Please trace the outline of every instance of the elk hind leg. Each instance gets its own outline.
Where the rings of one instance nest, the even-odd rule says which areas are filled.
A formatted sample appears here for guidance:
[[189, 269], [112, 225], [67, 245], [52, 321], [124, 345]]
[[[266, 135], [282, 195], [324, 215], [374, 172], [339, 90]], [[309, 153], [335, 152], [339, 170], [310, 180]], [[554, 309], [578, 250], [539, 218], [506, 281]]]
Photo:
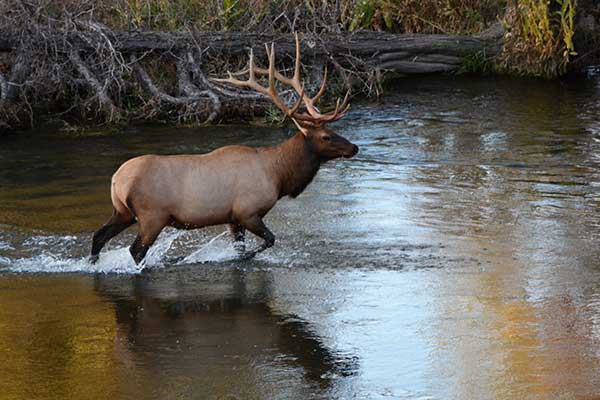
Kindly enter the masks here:
[[136, 222], [133, 215], [126, 215], [120, 214], [115, 210], [113, 210], [113, 214], [109, 220], [97, 231], [93, 235], [90, 260], [93, 264], [98, 260], [100, 251], [108, 241]]
[[259, 216], [255, 216], [243, 221], [242, 220], [242, 225], [249, 231], [263, 239], [265, 241], [259, 247], [252, 251], [246, 252], [242, 258], [245, 259], [249, 259], [253, 258], [257, 254], [273, 246], [275, 241], [275, 237], [273, 233], [268, 229], [262, 220]]
[[148, 251], [162, 230], [168, 223], [168, 218], [161, 218], [163, 219], [145, 220], [140, 218], [140, 229], [136, 238], [129, 249], [130, 253], [136, 264], [139, 264], [145, 257]]
[[230, 235], [233, 242], [233, 246], [235, 250], [239, 256], [243, 256], [245, 253], [245, 229], [241, 224], [234, 223], [229, 224]]

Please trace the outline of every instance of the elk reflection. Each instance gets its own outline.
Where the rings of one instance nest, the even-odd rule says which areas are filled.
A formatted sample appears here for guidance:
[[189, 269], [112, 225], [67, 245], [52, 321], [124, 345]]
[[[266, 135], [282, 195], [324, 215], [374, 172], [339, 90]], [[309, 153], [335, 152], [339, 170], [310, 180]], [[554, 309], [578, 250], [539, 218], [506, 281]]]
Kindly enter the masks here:
[[316, 389], [330, 391], [339, 377], [352, 375], [358, 369], [357, 357], [343, 355], [327, 347], [309, 322], [274, 309], [270, 304], [272, 283], [268, 271], [245, 272], [233, 267], [214, 268], [194, 267], [152, 271], [133, 277], [111, 276], [96, 276], [95, 287], [98, 292], [113, 303], [116, 315], [118, 356], [126, 366], [137, 368], [156, 388], [150, 389], [155, 394], [158, 387], [171, 387], [176, 383], [196, 394], [200, 391], [221, 395], [234, 394], [246, 398], [270, 396], [275, 394], [299, 395]]

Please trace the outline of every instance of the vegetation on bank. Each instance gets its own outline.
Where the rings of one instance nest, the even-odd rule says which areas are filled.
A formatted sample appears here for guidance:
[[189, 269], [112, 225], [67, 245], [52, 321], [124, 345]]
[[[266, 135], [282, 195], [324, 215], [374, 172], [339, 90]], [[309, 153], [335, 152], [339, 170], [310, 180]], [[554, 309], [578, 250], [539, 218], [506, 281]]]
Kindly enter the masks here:
[[507, 8], [503, 22], [507, 31], [504, 40], [504, 51], [498, 62], [500, 70], [519, 75], [530, 75], [548, 78], [554, 78], [564, 74], [572, 57], [577, 55], [574, 44], [576, 0], [519, 0]]
[[577, 0], [346, 0], [330, 1], [308, 0], [232, 0], [214, 1], [192, 0], [177, 1], [161, 0], [115, 0], [111, 6], [105, 5], [102, 16], [105, 23], [118, 29], [164, 30], [193, 29], [209, 31], [243, 30], [256, 32], [331, 31], [351, 32], [359, 29], [380, 30], [398, 33], [452, 34], [463, 35], [480, 33], [499, 21], [505, 29], [503, 53], [497, 60], [484, 60], [480, 63], [481, 71], [473, 64], [474, 59], [466, 60], [467, 72], [496, 72], [548, 78], [555, 78], [567, 72], [569, 61], [577, 54], [574, 47], [575, 19]]
[[495, 20], [505, 7], [504, 1], [490, 0], [340, 0], [334, 1], [312, 0], [232, 0], [214, 1], [192, 0], [177, 1], [161, 0], [116, 0], [104, 11], [103, 20], [115, 28], [129, 29], [172, 30], [193, 27], [200, 30], [217, 31], [229, 30], [290, 32], [295, 30], [324, 31], [353, 31], [359, 29], [387, 30], [392, 32], [469, 34], [479, 32]]
[[[600, 19], [600, 6], [591, 1], [579, 0], [225, 0], [27, 0], [6, 0], [0, 3], [0, 33], [10, 33], [21, 40], [18, 51], [0, 54], [0, 124], [30, 125], [41, 104], [47, 104], [44, 111], [66, 120], [79, 115], [79, 123], [105, 121], [112, 122], [134, 118], [158, 120], [176, 120], [183, 123], [224, 120], [232, 115], [251, 115], [259, 109], [271, 120], [278, 120], [269, 108], [256, 99], [249, 103], [210, 85], [205, 76], [238, 68], [245, 58], [223, 54], [205, 54], [201, 46], [186, 54], [148, 52], [142, 56], [123, 55], [114, 49], [114, 32], [158, 31], [177, 32], [192, 37], [194, 32], [244, 32], [269, 35], [287, 34], [298, 31], [317, 38], [325, 34], [341, 36], [364, 30], [403, 33], [466, 35], [494, 35], [502, 50], [493, 56], [478, 50], [463, 56], [462, 65], [454, 70], [458, 73], [501, 73], [548, 78], [555, 78], [565, 74], [578, 54], [576, 43], [580, 4], [584, 4], [592, 25]], [[354, 85], [354, 93], [379, 94], [385, 70], [374, 70], [359, 60], [352, 60], [343, 66], [330, 57], [334, 69], [333, 80], [340, 86]], [[324, 65], [305, 65], [309, 89], [319, 85], [310, 79], [319, 75]], [[72, 37], [94, 49], [91, 53], [65, 52], [64, 47], [73, 46]], [[599, 44], [597, 36], [585, 39]]]

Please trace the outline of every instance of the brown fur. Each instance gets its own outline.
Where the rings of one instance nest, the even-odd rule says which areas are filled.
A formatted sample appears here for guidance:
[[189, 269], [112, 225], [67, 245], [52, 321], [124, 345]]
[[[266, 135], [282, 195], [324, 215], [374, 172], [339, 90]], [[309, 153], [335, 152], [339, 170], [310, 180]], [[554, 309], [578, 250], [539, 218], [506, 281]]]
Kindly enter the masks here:
[[358, 147], [325, 127], [310, 127], [277, 146], [268, 148], [254, 148], [243, 146], [225, 146], [210, 153], [199, 155], [179, 155], [169, 156], [147, 155], [127, 160], [112, 177], [111, 195], [114, 211], [113, 216], [94, 236], [92, 251], [92, 261], [96, 260], [101, 249], [108, 240], [135, 222], [139, 222], [139, 233], [130, 250], [136, 263], [140, 262], [163, 228], [170, 225], [180, 229], [192, 229], [221, 224], [231, 224], [235, 240], [243, 240], [244, 228], [264, 239], [265, 243], [253, 252], [243, 254], [246, 259], [273, 245], [274, 236], [261, 220], [282, 196], [297, 197], [312, 180], [323, 162], [340, 157], [352, 157], [358, 151]]

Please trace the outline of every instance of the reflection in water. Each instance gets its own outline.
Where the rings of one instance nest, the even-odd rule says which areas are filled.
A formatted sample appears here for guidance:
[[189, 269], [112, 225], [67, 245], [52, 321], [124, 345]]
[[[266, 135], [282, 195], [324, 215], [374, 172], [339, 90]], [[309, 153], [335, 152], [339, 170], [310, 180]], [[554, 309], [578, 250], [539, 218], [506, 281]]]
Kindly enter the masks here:
[[49, 278], [41, 280], [31, 276], [0, 278], [0, 352], [2, 359], [0, 366], [0, 386], [2, 399], [36, 399], [115, 398], [119, 396], [122, 376], [118, 373], [118, 364], [112, 356], [116, 327], [110, 306], [98, 300], [87, 280], [74, 277]]
[[221, 227], [162, 236], [152, 267], [141, 273], [122, 263], [135, 228], [111, 243], [97, 271], [129, 274], [54, 274], [46, 272], [91, 271], [83, 258], [89, 250], [89, 236], [111, 211], [107, 188], [111, 172], [125, 159], [143, 153], [198, 153], [231, 143], [271, 145], [290, 135], [288, 131], [261, 127], [133, 128], [122, 134], [69, 137], [52, 132], [3, 138], [0, 144], [0, 270], [7, 271], [0, 275], [0, 353], [7, 362], [0, 364], [0, 391], [7, 399], [156, 398], [357, 399], [397, 398], [402, 399], [591, 399], [600, 397], [600, 194], [600, 84], [593, 80], [554, 83], [531, 81], [431, 77], [401, 81], [381, 105], [358, 106], [337, 128], [362, 149], [355, 159], [326, 165], [306, 192], [295, 200], [282, 200], [266, 219], [277, 236], [277, 245], [249, 263], [233, 261]]
[[270, 306], [270, 278], [267, 272], [247, 274], [239, 269], [201, 270], [197, 268], [178, 268], [177, 271], [148, 272], [134, 277], [114, 276], [96, 276], [94, 284], [96, 291], [114, 303], [117, 327], [116, 340], [119, 346], [118, 356], [126, 359], [125, 363], [144, 366], [142, 381], [155, 383], [142, 388], [142, 398], [160, 398], [180, 392], [184, 394], [209, 393], [219, 396], [234, 395], [240, 398], [305, 398], [313, 391], [330, 391], [337, 377], [349, 377], [355, 373], [359, 365], [356, 357], [338, 353], [326, 347], [307, 321], [295, 315], [282, 314]]

